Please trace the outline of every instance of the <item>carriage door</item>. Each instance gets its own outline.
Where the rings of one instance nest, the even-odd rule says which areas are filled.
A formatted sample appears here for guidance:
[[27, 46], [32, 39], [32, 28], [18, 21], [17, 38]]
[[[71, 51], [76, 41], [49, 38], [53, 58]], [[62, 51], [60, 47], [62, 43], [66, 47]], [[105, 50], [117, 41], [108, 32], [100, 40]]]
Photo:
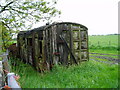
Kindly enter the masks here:
[[88, 46], [88, 34], [86, 29], [82, 27], [81, 28], [81, 34], [80, 32], [81, 36], [81, 61], [85, 61], [89, 60]]
[[81, 51], [80, 53], [81, 49], [81, 44], [80, 29], [80, 25], [72, 24], [62, 24], [61, 27], [59, 27], [61, 30], [56, 30], [60, 32], [61, 31], [63, 31], [57, 35], [58, 36], [60, 36], [59, 34], [61, 34], [60, 41], [59, 39], [58, 42], [61, 42], [58, 44], [60, 55], [60, 59], [59, 59], [62, 64], [69, 64], [76, 63], [76, 64], [80, 62], [81, 58]]
[[71, 31], [72, 35], [73, 49], [73, 53], [75, 57], [75, 58], [79, 64], [81, 58], [80, 53], [80, 51], [81, 47], [80, 49], [81, 44], [80, 41], [81, 43], [80, 32], [80, 25], [71, 25], [71, 30], [72, 32]]
[[70, 63], [70, 56], [71, 46], [70, 33], [70, 27], [71, 29], [70, 24], [61, 24], [57, 26], [57, 50], [59, 51], [57, 51], [59, 55], [59, 62], [64, 65], [66, 65]]
[[86, 28], [82, 27], [84, 26], [73, 25], [72, 27], [73, 39], [73, 52], [76, 59], [79, 63], [82, 61], [87, 61], [88, 59], [88, 34]]

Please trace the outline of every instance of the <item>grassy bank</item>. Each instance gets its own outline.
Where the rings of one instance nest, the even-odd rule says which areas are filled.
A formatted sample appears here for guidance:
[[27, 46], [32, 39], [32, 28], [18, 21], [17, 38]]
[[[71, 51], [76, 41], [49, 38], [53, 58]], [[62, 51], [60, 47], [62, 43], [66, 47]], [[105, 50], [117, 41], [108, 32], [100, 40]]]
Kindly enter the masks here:
[[100, 49], [101, 50], [107, 50], [112, 51], [113, 50], [115, 51], [118, 50], [116, 51], [120, 50], [120, 46], [117, 45], [119, 45], [118, 42], [118, 35], [91, 35], [93, 36], [89, 36], [89, 46], [90, 50]]
[[[55, 66], [51, 72], [47, 72], [43, 74], [37, 72], [29, 65], [24, 64], [21, 62], [17, 60], [16, 61], [16, 67], [11, 67], [13, 71], [20, 75], [20, 77], [21, 77], [19, 81], [21, 85], [22, 88], [117, 88], [118, 86], [118, 65], [111, 65], [98, 62], [94, 61], [84, 62], [81, 64], [77, 66], [73, 65], [68, 68], [60, 66]], [[9, 61], [12, 62], [14, 61]]]

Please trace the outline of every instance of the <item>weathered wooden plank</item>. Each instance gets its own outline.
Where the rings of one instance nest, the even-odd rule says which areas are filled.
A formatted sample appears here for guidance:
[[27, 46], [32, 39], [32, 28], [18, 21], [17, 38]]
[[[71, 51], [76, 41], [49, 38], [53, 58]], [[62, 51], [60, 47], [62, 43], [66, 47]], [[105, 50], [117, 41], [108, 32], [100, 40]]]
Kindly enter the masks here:
[[3, 66], [4, 70], [8, 71], [9, 72], [10, 72], [9, 63], [8, 65], [8, 60], [7, 59], [3, 61]]
[[[70, 39], [69, 30], [68, 24], [64, 24], [66, 25], [63, 25], [63, 29], [65, 28], [64, 32], [63, 30], [64, 37], [65, 40], [69, 48], [70, 46], [70, 41], [69, 43]], [[62, 45], [64, 45], [63, 50], [64, 54], [63, 59], [63, 64], [66, 65], [68, 64], [68, 58], [69, 52], [66, 48], [64, 44]]]
[[62, 36], [60, 35], [61, 40], [65, 41], [64, 42], [64, 44], [67, 49], [70, 53], [74, 62], [77, 64], [77, 62], [74, 56], [66, 42]]
[[64, 55], [63, 48], [63, 42], [60, 38], [59, 35], [61, 35], [63, 30], [62, 26], [63, 27], [62, 23], [61, 25], [58, 25], [57, 32], [57, 39], [58, 49], [59, 57], [59, 61], [62, 65], [63, 61], [63, 57]]
[[[56, 34], [56, 30], [54, 30], [54, 26], [50, 27], [52, 28], [52, 35], [53, 33], [52, 37], [51, 37], [53, 42], [52, 43], [53, 50], [52, 50], [54, 55], [55, 52], [56, 54], [56, 49], [55, 51], [56, 47], [56, 42], [55, 44], [56, 40], [55, 42], [56, 35], [54, 34]], [[56, 59], [55, 57], [57, 56], [53, 55], [53, 64], [57, 64]]]
[[25, 57], [25, 62], [28, 63], [28, 59], [27, 52], [27, 38], [25, 38], [25, 53], [24, 51]]

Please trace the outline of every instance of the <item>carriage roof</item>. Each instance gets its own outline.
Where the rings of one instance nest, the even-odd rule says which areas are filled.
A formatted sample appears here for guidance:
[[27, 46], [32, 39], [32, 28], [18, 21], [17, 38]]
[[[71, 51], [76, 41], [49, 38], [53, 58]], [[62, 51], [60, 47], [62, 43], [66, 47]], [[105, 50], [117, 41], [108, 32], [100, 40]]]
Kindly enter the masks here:
[[17, 34], [20, 35], [24, 35], [22, 36], [27, 35], [29, 35], [33, 33], [34, 32], [44, 31], [46, 29], [55, 25], [66, 24], [78, 25], [79, 26], [83, 28], [85, 28], [85, 30], [89, 30], [88, 29], [87, 27], [83, 25], [78, 23], [68, 22], [56, 22], [49, 25], [45, 25], [37, 28], [32, 29], [28, 31], [21, 31]]

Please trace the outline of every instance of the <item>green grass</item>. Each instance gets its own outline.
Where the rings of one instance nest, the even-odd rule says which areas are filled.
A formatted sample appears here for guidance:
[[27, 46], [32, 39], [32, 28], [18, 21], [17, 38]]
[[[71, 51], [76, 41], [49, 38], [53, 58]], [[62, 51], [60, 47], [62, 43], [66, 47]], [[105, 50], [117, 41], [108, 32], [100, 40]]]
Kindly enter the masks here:
[[90, 54], [88, 55], [95, 56], [101, 56], [110, 57], [116, 59], [118, 59], [118, 56], [112, 56], [112, 54], [110, 55], [104, 55], [94, 54]]
[[[104, 46], [110, 46], [108, 45], [113, 46], [117, 46], [118, 44], [118, 35], [95, 35], [97, 36], [92, 35], [94, 36], [89, 36], [89, 39], [90, 43], [88, 44], [98, 45], [98, 41], [99, 41], [99, 45]], [[110, 42], [109, 43], [109, 41], [110, 41]], [[103, 43], [102, 44], [102, 42], [103, 42]]]
[[89, 52], [92, 53], [96, 53], [109, 54], [118, 55], [119, 51], [117, 50], [109, 50], [105, 49], [107, 50], [97, 49], [89, 49]]
[[[110, 50], [120, 50], [120, 45], [118, 48], [118, 35], [96, 35], [92, 36], [89, 36], [89, 45], [90, 49], [97, 49]], [[119, 34], [119, 36], [120, 36], [120, 35]]]
[[[21, 85], [22, 88], [117, 88], [118, 86], [118, 65], [106, 65], [106, 64], [94, 61], [92, 61], [84, 62], [77, 66], [75, 65], [73, 65], [67, 68], [62, 66], [55, 66], [52, 71], [48, 72], [45, 72], [44, 74], [36, 72], [30, 65], [23, 64], [23, 63], [17, 60], [16, 67], [13, 67], [12, 70], [13, 71], [20, 75], [20, 77], [21, 77], [19, 81]], [[13, 62], [12, 60], [11, 62]]]

